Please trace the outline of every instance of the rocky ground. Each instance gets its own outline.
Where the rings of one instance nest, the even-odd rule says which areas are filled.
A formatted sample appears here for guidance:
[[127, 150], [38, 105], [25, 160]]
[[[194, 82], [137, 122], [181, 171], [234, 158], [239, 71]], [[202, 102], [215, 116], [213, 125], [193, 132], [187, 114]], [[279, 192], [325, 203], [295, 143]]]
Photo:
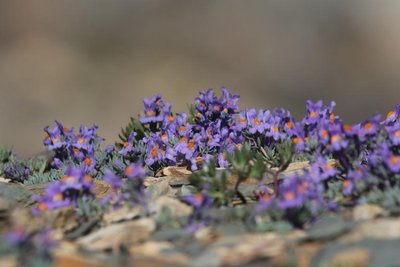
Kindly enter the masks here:
[[[248, 231], [244, 225], [233, 221], [222, 219], [216, 226], [202, 229], [193, 234], [184, 229], [174, 226], [171, 219], [189, 215], [193, 209], [178, 199], [191, 188], [187, 178], [191, 173], [181, 168], [170, 167], [163, 170], [158, 177], [147, 177], [145, 181], [146, 187], [152, 198], [150, 210], [152, 215], [148, 217], [142, 216], [139, 209], [126, 207], [106, 213], [101, 219], [95, 218], [82, 224], [77, 223], [75, 211], [69, 208], [46, 213], [38, 218], [31, 215], [32, 194], [42, 194], [45, 185], [26, 186], [12, 183], [3, 178], [0, 183], [0, 226], [2, 230], [10, 226], [18, 226], [31, 231], [51, 225], [58, 244], [53, 252], [55, 266], [62, 267], [77, 266], [81, 267], [122, 266], [252, 266], [400, 266], [398, 251], [400, 243], [400, 219], [376, 205], [361, 205], [344, 209], [335, 214], [326, 214], [320, 220], [304, 229], [288, 230], [284, 228], [269, 232], [260, 232]], [[103, 198], [113, 190], [109, 185], [101, 181], [96, 181], [96, 194], [98, 198]], [[0, 266], [6, 267], [17, 266], [15, 256], [5, 256], [0, 259]], [[242, 192], [247, 198], [257, 186], [250, 181], [242, 185]], [[286, 172], [292, 172], [307, 166], [306, 162], [292, 164]], [[227, 210], [217, 210], [218, 216], [223, 217]]]

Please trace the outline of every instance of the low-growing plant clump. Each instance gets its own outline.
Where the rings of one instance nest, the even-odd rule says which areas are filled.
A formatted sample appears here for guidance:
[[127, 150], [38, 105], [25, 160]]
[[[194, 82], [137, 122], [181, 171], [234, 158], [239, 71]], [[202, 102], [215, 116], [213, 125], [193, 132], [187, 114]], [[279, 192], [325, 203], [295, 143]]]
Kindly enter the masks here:
[[[99, 227], [103, 215], [111, 210], [126, 206], [138, 208], [142, 217], [154, 217], [151, 194], [146, 188], [146, 176], [158, 177], [163, 168], [171, 166], [184, 167], [193, 172], [188, 179], [188, 191], [178, 196], [182, 202], [193, 208], [191, 214], [185, 218], [172, 218], [164, 213], [157, 215], [158, 228], [162, 229], [169, 225], [174, 228], [185, 228], [190, 233], [195, 233], [206, 227], [213, 227], [227, 220], [241, 222], [248, 231], [272, 231], [278, 229], [307, 228], [325, 213], [338, 211], [364, 203], [378, 204], [393, 214], [398, 213], [400, 202], [400, 104], [382, 118], [378, 114], [360, 123], [352, 125], [344, 123], [333, 111], [335, 102], [324, 105], [322, 101], [307, 101], [305, 117], [297, 121], [287, 109], [239, 109], [238, 104], [239, 97], [222, 88], [222, 96], [218, 97], [212, 89], [200, 93], [187, 112], [176, 113], [172, 111], [172, 104], [165, 102], [160, 94], [144, 100], [144, 110], [137, 119], [131, 118], [129, 125], [122, 129], [119, 142], [112, 145], [104, 145], [104, 139], [97, 135], [97, 126], [82, 126], [78, 129], [64, 127], [62, 123], [56, 121], [53, 127], [45, 126], [43, 143], [52, 156], [48, 158], [42, 156], [28, 160], [21, 160], [9, 149], [0, 150], [0, 175], [14, 182], [27, 185], [47, 183], [43, 194], [33, 196], [35, 203], [32, 211], [35, 216], [41, 216], [48, 211], [71, 207], [76, 211], [76, 220], [84, 224], [96, 218]], [[54, 246], [48, 239], [48, 233], [26, 233], [22, 230], [11, 229], [4, 233], [4, 240], [14, 246], [19, 246], [19, 260], [24, 263], [29, 255], [37, 255], [42, 260], [51, 261], [51, 256], [45, 248]], [[100, 199], [96, 198], [94, 188], [97, 180], [110, 184], [113, 192]], [[288, 175], [283, 175], [292, 163], [308, 161], [308, 167]], [[250, 195], [243, 193], [249, 183], [255, 186]], [[217, 211], [228, 215], [224, 219]]]

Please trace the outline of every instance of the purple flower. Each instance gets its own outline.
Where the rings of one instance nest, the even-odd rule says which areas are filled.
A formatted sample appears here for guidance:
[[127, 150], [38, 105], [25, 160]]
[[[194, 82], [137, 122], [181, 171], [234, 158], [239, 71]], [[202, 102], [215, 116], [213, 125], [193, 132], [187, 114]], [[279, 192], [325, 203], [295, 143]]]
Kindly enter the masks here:
[[18, 246], [24, 243], [28, 240], [29, 237], [25, 230], [21, 228], [15, 227], [10, 229], [9, 229], [4, 232], [3, 235], [6, 241], [10, 244], [16, 246]]
[[358, 135], [358, 131], [359, 125], [353, 125], [347, 124], [343, 124], [342, 127], [342, 129], [345, 135], [349, 137], [353, 137]]
[[206, 215], [205, 212], [208, 209], [212, 206], [213, 202], [212, 198], [205, 192], [201, 192], [203, 193], [197, 193], [187, 196], [183, 199], [186, 203], [193, 207], [193, 211], [189, 218], [188, 223], [188, 230], [198, 230], [199, 228], [200, 227], [195, 227], [193, 228], [194, 225], [199, 226], [206, 226], [211, 220], [211, 218]]
[[314, 104], [311, 100], [307, 100], [306, 105], [307, 116], [303, 119], [303, 123], [307, 125], [313, 124], [317, 123], [320, 119], [321, 113], [321, 109], [323, 104], [324, 103], [320, 100], [315, 103]]
[[[137, 151], [144, 154], [144, 160], [147, 166], [151, 166], [155, 164], [168, 165], [174, 165], [175, 161], [175, 152], [171, 149], [172, 147], [169, 142], [169, 137], [167, 133], [161, 134], [161, 132], [155, 132], [139, 141], [138, 147]], [[142, 151], [140, 151], [140, 147], [142, 147]]]
[[[171, 114], [164, 114], [165, 103], [164, 102], [161, 95], [158, 94], [149, 99], [145, 98], [143, 101], [145, 109], [144, 113], [139, 119], [142, 124], [155, 123], [159, 122], [163, 122], [166, 116], [168, 116]], [[171, 106], [172, 105], [168, 105], [166, 110], [168, 113]]]
[[123, 184], [122, 178], [114, 173], [114, 172], [108, 169], [105, 171], [104, 178], [103, 176], [104, 181], [108, 183], [112, 186], [114, 190], [117, 190], [121, 188]]
[[328, 148], [331, 152], [340, 151], [344, 149], [348, 146], [349, 142], [340, 134], [336, 133], [338, 134], [335, 134], [331, 135], [330, 139], [330, 143], [328, 144]]
[[282, 139], [286, 138], [286, 134], [282, 132], [282, 131], [279, 126], [279, 123], [274, 123], [266, 125], [266, 128], [267, 130], [265, 134], [267, 137], [271, 137], [274, 141], [278, 141]]
[[284, 179], [283, 183], [279, 186], [279, 192], [280, 198], [278, 203], [278, 207], [282, 209], [293, 208], [303, 206], [305, 194], [308, 189], [309, 185], [308, 181], [301, 179], [297, 174], [292, 177], [288, 177]]
[[56, 126], [53, 127], [55, 128], [50, 129], [47, 125], [44, 129], [45, 133], [45, 137], [43, 141], [44, 145], [48, 148], [49, 151], [51, 151], [62, 148], [62, 147], [67, 145], [65, 133], [64, 135], [64, 127], [57, 120], [56, 122]]
[[212, 200], [208, 195], [201, 193], [197, 193], [185, 197], [185, 201], [192, 206], [198, 209], [200, 208], [209, 207], [212, 202]]
[[354, 182], [352, 180], [346, 179], [343, 182], [343, 190], [342, 190], [344, 195], [351, 195], [354, 189]]
[[258, 203], [256, 207], [256, 211], [257, 213], [267, 209], [268, 208], [275, 204], [274, 200], [275, 200], [271, 192], [268, 191], [268, 187], [264, 184], [260, 184], [255, 192], [255, 195], [258, 200]]
[[224, 87], [221, 88], [222, 94], [222, 100], [221, 100], [223, 107], [227, 109], [229, 113], [234, 113], [238, 108], [237, 103], [240, 97], [239, 95], [233, 95]]
[[124, 173], [128, 179], [136, 179], [140, 178], [141, 179], [145, 177], [148, 173], [143, 167], [141, 163], [134, 163], [129, 165], [125, 168]]
[[341, 172], [334, 167], [333, 163], [319, 156], [314, 163], [311, 164], [311, 171], [310, 176], [313, 180], [314, 182], [318, 182], [326, 180], [335, 176], [339, 174]]
[[384, 162], [389, 169], [391, 171], [394, 173], [399, 173], [400, 171], [400, 156], [393, 153], [389, 150], [387, 146], [383, 146], [381, 152], [382, 150], [382, 157]]
[[358, 134], [359, 139], [362, 141], [366, 141], [369, 137], [373, 136], [378, 132], [379, 128], [380, 117], [382, 117], [378, 114], [372, 118], [360, 124]]
[[304, 138], [300, 136], [294, 136], [293, 135], [292, 140], [295, 145], [295, 150], [298, 151], [303, 151], [305, 148], [305, 138]]
[[265, 121], [269, 119], [270, 115], [270, 112], [261, 110], [260, 110], [257, 115], [257, 111], [254, 109], [248, 109], [246, 113], [246, 117], [249, 124], [249, 132], [253, 134], [258, 133], [262, 134], [265, 130]]
[[397, 122], [389, 126], [386, 126], [385, 128], [388, 134], [389, 139], [391, 140], [392, 144], [396, 146], [400, 145], [400, 122]]
[[132, 131], [129, 136], [128, 139], [128, 141], [123, 143], [123, 147], [119, 152], [119, 154], [123, 155], [127, 155], [128, 153], [132, 152], [134, 145], [135, 138], [137, 134], [136, 132]]
[[192, 157], [190, 161], [191, 165], [191, 170], [193, 171], [198, 170], [199, 166], [200, 166], [204, 163], [208, 163], [212, 157], [212, 155], [208, 154], [204, 154], [206, 155], [198, 156], [200, 155], [194, 156]]
[[310, 179], [310, 175], [307, 171], [301, 176], [297, 173], [291, 176], [284, 179], [282, 184], [279, 187], [279, 199], [277, 199], [277, 207], [283, 210], [306, 207], [309, 209], [312, 214], [316, 214], [320, 209], [326, 206], [326, 202], [322, 196], [324, 189], [323, 185]]
[[94, 194], [92, 191], [94, 188], [93, 180], [91, 176], [85, 174], [84, 168], [77, 168], [69, 167], [66, 171], [66, 175], [62, 177], [61, 181], [56, 181], [48, 184], [42, 197], [35, 195], [34, 200], [38, 201], [38, 205], [33, 208], [33, 214], [39, 214], [46, 210], [51, 210], [71, 205], [76, 206], [78, 199], [83, 197], [90, 198], [94, 198]]
[[83, 149], [87, 151], [91, 150], [94, 143], [101, 141], [104, 138], [99, 137], [96, 132], [98, 128], [95, 124], [90, 128], [87, 127], [83, 125], [81, 125], [79, 133], [78, 133], [74, 135], [71, 131], [72, 134], [70, 140], [75, 142], [73, 146], [79, 149]]
[[395, 123], [398, 119], [400, 114], [400, 104], [397, 104], [394, 109], [388, 112], [385, 119], [382, 123], [383, 124], [387, 126], [387, 125], [391, 125]]
[[115, 146], [110, 144], [111, 145], [107, 145], [105, 149], [105, 152], [108, 154], [112, 154], [110, 153], [114, 152], [115, 148]]
[[138, 205], [142, 207], [146, 213], [148, 210], [148, 203], [147, 197], [144, 190], [144, 178], [147, 176], [148, 172], [143, 168], [142, 164], [138, 162], [139, 163], [133, 163], [127, 166], [122, 174], [128, 179], [123, 182], [123, 178], [110, 170], [107, 170], [104, 179], [106, 182], [110, 183], [115, 190], [106, 198], [101, 201], [103, 205], [107, 204], [111, 204], [115, 207], [120, 207], [124, 203], [128, 203]]
[[[186, 160], [190, 160], [195, 152], [196, 151], [197, 143], [196, 143], [194, 138], [190, 138], [189, 140], [185, 137], [181, 137], [175, 147], [175, 150], [182, 155], [183, 155]], [[198, 135], [195, 139], [199, 139]]]

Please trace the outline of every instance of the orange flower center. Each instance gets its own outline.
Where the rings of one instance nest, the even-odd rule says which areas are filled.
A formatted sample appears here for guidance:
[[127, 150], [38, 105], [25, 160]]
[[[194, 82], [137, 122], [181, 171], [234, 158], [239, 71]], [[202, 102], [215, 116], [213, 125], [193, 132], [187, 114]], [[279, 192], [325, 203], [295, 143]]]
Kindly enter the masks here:
[[43, 211], [47, 209], [47, 205], [45, 203], [42, 203], [38, 204], [38, 209], [41, 211]]
[[387, 113], [387, 117], [385, 118], [390, 118], [394, 117], [395, 113], [394, 111], [390, 111]]
[[235, 145], [236, 149], [240, 150], [242, 146], [239, 142], [238, 144]]
[[129, 142], [124, 142], [123, 146], [125, 147], [125, 148], [129, 146]]
[[292, 129], [294, 126], [293, 122], [290, 121], [286, 123], [286, 127], [290, 129]]
[[400, 137], [400, 130], [397, 130], [394, 134], [395, 137]]
[[373, 127], [372, 123], [368, 123], [370, 122], [366, 123], [364, 126], [364, 129], [369, 130], [373, 128]]
[[52, 142], [55, 143], [59, 142], [62, 140], [58, 137], [54, 137], [56, 138], [52, 138]]
[[262, 195], [261, 199], [266, 202], [270, 199], [270, 196], [266, 193]]
[[333, 169], [333, 165], [330, 163], [328, 161], [325, 165], [325, 167], [328, 171], [329, 170]]
[[199, 193], [194, 195], [195, 200], [200, 202], [203, 201], [203, 195]]
[[168, 122], [170, 123], [170, 122], [174, 121], [174, 118], [171, 114], [168, 118]]
[[310, 113], [310, 117], [312, 117], [312, 118], [317, 116], [319, 114], [315, 111], [311, 111]]
[[390, 162], [392, 165], [396, 165], [399, 161], [399, 157], [394, 155], [390, 157]]
[[214, 106], [214, 110], [216, 111], [220, 111], [220, 107], [218, 106]]
[[179, 131], [186, 131], [186, 127], [183, 125], [179, 127]]
[[301, 142], [301, 138], [297, 137], [295, 137], [292, 139], [295, 144], [299, 144]]
[[159, 149], [158, 145], [154, 145], [154, 146], [151, 153], [152, 158], [155, 158], [158, 154], [158, 147]]
[[78, 138], [78, 141], [76, 142], [80, 143], [84, 143], [85, 141], [85, 139], [83, 138]]
[[240, 118], [239, 121], [240, 124], [245, 124], [246, 123], [246, 119], [244, 118]]
[[66, 182], [71, 181], [71, 182], [75, 180], [75, 177], [66, 175], [61, 177], [61, 181]]
[[331, 138], [331, 143], [335, 143], [341, 140], [342, 138], [338, 135], [333, 135]]
[[331, 113], [329, 117], [329, 120], [332, 124], [335, 120], [335, 116], [334, 113]]
[[73, 148], [73, 152], [75, 153], [79, 153], [81, 151], [77, 148]]
[[58, 193], [54, 195], [53, 198], [54, 201], [59, 201], [63, 200], [63, 195], [60, 193]]
[[348, 124], [345, 124], [344, 123], [343, 128], [345, 132], [350, 132], [352, 130], [352, 126]]
[[295, 194], [294, 193], [289, 191], [290, 192], [286, 192], [284, 195], [284, 198], [287, 200], [293, 200], [295, 198]]
[[197, 165], [198, 164], [199, 164], [203, 162], [203, 158], [201, 157], [196, 157], [195, 161]]
[[188, 148], [192, 150], [193, 148], [194, 150], [194, 140], [192, 139], [190, 139], [188, 144]]
[[223, 111], [224, 113], [228, 113], [228, 109], [226, 108], [224, 108]]
[[84, 180], [87, 182], [91, 182], [92, 181], [92, 177], [89, 175], [85, 175]]
[[155, 111], [152, 110], [148, 110], [146, 113], [146, 115], [150, 117], [150, 116], [154, 116], [155, 115]]
[[349, 180], [345, 180], [343, 183], [343, 185], [346, 189], [347, 188], [350, 186], [350, 181]]
[[125, 175], [129, 175], [133, 173], [134, 172], [134, 168], [130, 166], [129, 166], [127, 167], [126, 167], [124, 171]]
[[324, 129], [323, 128], [320, 132], [320, 136], [323, 138], [326, 138], [328, 135], [328, 131]]
[[90, 166], [92, 162], [92, 159], [88, 157], [84, 159], [84, 163], [88, 166]]
[[187, 139], [185, 138], [187, 137], [181, 137], [180, 139], [180, 143], [185, 143]]
[[272, 126], [271, 129], [273, 132], [279, 132], [279, 127], [277, 126]]
[[304, 182], [298, 186], [297, 191], [301, 194], [303, 194], [306, 190], [308, 187], [308, 183], [306, 182]]
[[261, 123], [261, 121], [257, 118], [255, 119], [253, 120], [255, 121], [253, 121], [255, 125], [260, 125]]

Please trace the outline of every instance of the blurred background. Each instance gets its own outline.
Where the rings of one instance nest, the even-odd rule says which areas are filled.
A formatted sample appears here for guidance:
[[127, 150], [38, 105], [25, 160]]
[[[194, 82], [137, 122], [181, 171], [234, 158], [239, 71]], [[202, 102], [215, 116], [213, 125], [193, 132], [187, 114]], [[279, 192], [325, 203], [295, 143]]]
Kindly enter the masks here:
[[216, 1], [212, 0], [190, 1], [182, 0], [170, 1], [154, 0], [132, 1], [87, 0], [43, 1], [0, 1], [0, 147], [11, 146], [24, 158], [42, 151], [43, 127], [59, 120], [68, 127], [96, 123], [99, 127], [99, 132], [109, 144], [116, 140], [121, 127], [127, 124], [130, 116], [136, 116], [142, 109], [142, 99], [160, 93], [174, 105], [174, 111], [185, 111], [187, 104], [192, 102], [199, 92], [211, 87], [218, 90], [222, 85], [241, 96], [240, 107], [272, 108], [283, 107], [290, 109], [298, 119], [304, 114], [306, 99], [336, 101], [336, 113], [349, 122], [358, 122], [377, 112], [385, 113], [400, 101], [400, 1]]

